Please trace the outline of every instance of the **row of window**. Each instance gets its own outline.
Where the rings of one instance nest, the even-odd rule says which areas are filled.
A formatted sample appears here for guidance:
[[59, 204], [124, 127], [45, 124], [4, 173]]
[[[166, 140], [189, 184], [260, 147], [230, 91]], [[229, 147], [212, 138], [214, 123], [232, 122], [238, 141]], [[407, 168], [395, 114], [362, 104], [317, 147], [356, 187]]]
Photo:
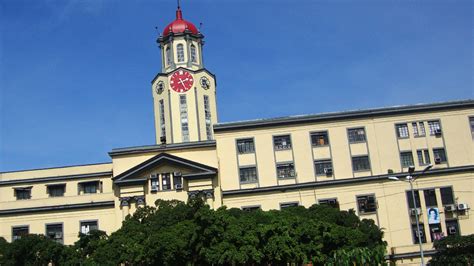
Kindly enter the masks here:
[[[414, 137], [422, 137], [426, 136], [425, 123], [424, 121], [417, 121], [419, 122], [404, 123], [400, 123], [395, 125], [397, 136], [399, 138], [409, 138], [410, 134], [409, 133], [409, 124], [411, 124], [412, 130]], [[438, 120], [432, 120], [427, 122], [428, 127], [429, 131], [430, 136], [441, 136], [442, 132], [441, 133], [441, 128], [440, 121]]]
[[[182, 174], [179, 172], [173, 172], [175, 173], [170, 173], [152, 174], [150, 178], [150, 188], [151, 192], [157, 192], [161, 190], [161, 191], [172, 190], [173, 188], [176, 190], [182, 190], [183, 188]], [[173, 183], [172, 185], [171, 181], [172, 179]]]
[[[46, 228], [45, 235], [55, 241], [59, 243], [63, 243], [64, 237], [63, 223], [57, 223], [55, 224], [46, 224]], [[79, 232], [83, 234], [89, 234], [90, 231], [94, 230], [98, 230], [98, 223], [97, 219], [92, 221], [81, 221], [80, 223]], [[12, 241], [14, 241], [21, 238], [21, 237], [29, 234], [29, 225], [23, 226], [16, 226], [12, 227]]]
[[[400, 159], [402, 167], [405, 168], [415, 165], [412, 151], [402, 151], [404, 152], [400, 152]], [[431, 160], [429, 150], [427, 149], [420, 149], [422, 150], [417, 150], [417, 152], [418, 164], [421, 166], [431, 164]], [[435, 164], [447, 163], [447, 158], [446, 153], [444, 148], [435, 148], [431, 151], [433, 151], [434, 159]]]
[[[354, 143], [367, 142], [365, 128], [361, 127], [356, 128], [351, 128], [347, 129], [347, 134], [349, 143]], [[311, 132], [310, 135], [312, 146], [325, 146], [329, 145], [329, 140], [328, 131]], [[251, 153], [255, 152], [254, 138], [238, 139], [237, 142], [237, 149], [239, 154]], [[291, 149], [292, 145], [290, 135], [273, 136], [273, 145], [275, 150], [280, 150]], [[441, 134], [441, 129], [440, 122], [437, 120], [427, 121], [430, 135], [437, 135]], [[404, 123], [402, 124], [395, 124], [398, 138], [409, 138], [408, 123]], [[412, 122], [413, 131], [415, 136], [426, 136], [424, 122]], [[474, 128], [474, 119], [471, 117], [471, 127]]]
[[[82, 182], [78, 184], [78, 195], [85, 194], [92, 194], [102, 192], [102, 182], [98, 181], [89, 181], [87, 182]], [[53, 184], [49, 185], [46, 185], [46, 191], [49, 197], [63, 197], [65, 193], [66, 188], [66, 184]], [[22, 200], [31, 199], [31, 191], [33, 187], [29, 186], [30, 187], [17, 187], [13, 188], [14, 190], [14, 197], [18, 200]]]
[[[184, 45], [180, 43], [176, 46], [177, 52], [177, 63], [181, 63], [185, 61], [184, 56]], [[197, 55], [196, 46], [193, 44], [191, 44], [190, 49], [190, 56], [191, 62], [196, 63], [197, 63]], [[165, 54], [166, 58], [166, 62], [168, 66], [172, 64], [173, 60], [173, 58], [170, 47], [169, 45], [166, 49]]]

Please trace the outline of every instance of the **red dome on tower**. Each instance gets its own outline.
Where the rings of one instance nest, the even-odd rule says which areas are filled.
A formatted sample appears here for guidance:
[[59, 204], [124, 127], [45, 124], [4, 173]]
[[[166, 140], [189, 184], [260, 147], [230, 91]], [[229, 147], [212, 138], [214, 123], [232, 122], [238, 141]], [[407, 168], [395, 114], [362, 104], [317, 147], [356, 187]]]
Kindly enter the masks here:
[[163, 32], [163, 36], [167, 36], [171, 33], [177, 34], [175, 33], [185, 33], [183, 32], [188, 31], [194, 34], [198, 34], [199, 32], [195, 25], [190, 22], [187, 21], [182, 18], [182, 12], [179, 6], [176, 12], [176, 19], [167, 26], [165, 28]]

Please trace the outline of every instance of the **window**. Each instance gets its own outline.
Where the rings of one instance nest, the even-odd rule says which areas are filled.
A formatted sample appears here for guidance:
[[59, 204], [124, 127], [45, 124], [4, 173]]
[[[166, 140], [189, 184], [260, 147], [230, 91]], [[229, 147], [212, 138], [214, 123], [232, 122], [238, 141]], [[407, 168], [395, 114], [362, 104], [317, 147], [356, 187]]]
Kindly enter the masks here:
[[414, 206], [413, 201], [413, 197], [411, 191], [406, 191], [406, 196], [409, 208], [411, 209], [416, 208], [421, 208], [421, 206], [419, 192], [418, 190], [414, 190], [415, 201], [416, 207]]
[[159, 180], [156, 174], [152, 174], [150, 180], [151, 190], [150, 188], [151, 192], [156, 192], [160, 190], [159, 181]]
[[315, 167], [316, 175], [332, 175], [333, 170], [332, 166], [332, 162], [329, 158], [328, 160], [318, 160], [314, 162]]
[[353, 170], [354, 172], [361, 171], [368, 171], [371, 169], [370, 164], [369, 157], [367, 156], [355, 156], [353, 157], [352, 158], [352, 164]]
[[366, 140], [365, 129], [363, 128], [356, 128], [352, 129], [348, 129], [348, 135], [349, 143], [365, 142]]
[[474, 141], [474, 117], [470, 117], [469, 119], [471, 132], [472, 138]]
[[168, 66], [171, 65], [172, 61], [172, 56], [171, 51], [169, 45], [166, 49], [165, 53], [166, 55], [166, 61]]
[[406, 124], [396, 124], [396, 130], [398, 139], [399, 138], [408, 138], [409, 136], [408, 125]]
[[177, 188], [177, 186], [181, 186], [181, 189], [183, 184], [182, 180], [182, 176], [181, 173], [179, 173], [175, 172], [173, 175], [173, 183], [176, 190]]
[[160, 136], [162, 137], [166, 137], [166, 133], [165, 118], [165, 113], [164, 100], [160, 100], [159, 103], [159, 121], [161, 130], [160, 131]]
[[290, 202], [286, 203], [280, 203], [280, 209], [290, 208], [291, 207], [295, 207], [299, 206], [299, 202]]
[[99, 187], [99, 181], [91, 181], [93, 182], [88, 182], [80, 183], [81, 188], [83, 193], [86, 194], [91, 194], [98, 193]]
[[432, 243], [433, 242], [436, 240], [440, 240], [445, 235], [442, 233], [441, 224], [439, 223], [435, 224], [429, 224], [429, 231], [431, 239]]
[[61, 224], [50, 224], [46, 225], [46, 236], [55, 241], [59, 243], [63, 243], [63, 225]]
[[210, 140], [212, 139], [212, 135], [211, 118], [211, 112], [210, 107], [209, 96], [208, 95], [204, 95], [204, 109], [205, 115], [206, 131], [207, 139]]
[[182, 141], [184, 142], [188, 142], [189, 140], [189, 132], [188, 123], [187, 104], [186, 95], [180, 95], [180, 115], [181, 121]]
[[435, 135], [440, 133], [441, 131], [440, 122], [436, 120], [434, 121], [428, 121], [428, 124], [430, 135]]
[[425, 133], [424, 122], [412, 122], [413, 133], [415, 137], [418, 137], [425, 136]]
[[18, 226], [16, 227], [12, 227], [12, 241], [14, 241], [20, 239], [22, 239], [20, 238], [29, 234], [29, 227], [27, 226]]
[[171, 182], [170, 173], [164, 173], [161, 175], [162, 179], [162, 189], [165, 190], [170, 190], [171, 188]]
[[184, 62], [184, 48], [183, 44], [178, 44], [177, 47], [177, 61], [180, 62]]
[[357, 196], [357, 200], [358, 208], [360, 214], [371, 213], [372, 213], [376, 212], [377, 208], [377, 204], [376, 202], [375, 195], [366, 195], [362, 196]]
[[337, 200], [337, 198], [331, 198], [329, 199], [323, 199], [318, 201], [318, 204], [323, 205], [327, 205], [331, 207], [339, 209], [339, 204]]
[[249, 138], [250, 139], [245, 139], [237, 140], [237, 145], [238, 153], [241, 154], [250, 153], [254, 153], [255, 150], [254, 143], [253, 139]]
[[442, 163], [446, 163], [447, 161], [445, 150], [444, 148], [435, 148], [437, 149], [433, 149], [434, 159], [435, 157], [435, 163], [437, 164]]
[[191, 61], [194, 63], [198, 62], [197, 61], [196, 50], [196, 46], [193, 44], [192, 44], [190, 49], [191, 55]]
[[291, 144], [291, 140], [290, 135], [285, 135], [283, 136], [275, 136], [274, 139], [274, 146], [275, 150], [281, 150], [290, 149], [292, 148]]
[[64, 196], [65, 190], [65, 184], [57, 184], [55, 185], [48, 185], [47, 188], [48, 193], [50, 197], [60, 197]]
[[89, 234], [89, 232], [94, 230], [98, 230], [98, 222], [96, 221], [81, 221], [80, 224], [80, 233], [85, 234]]
[[257, 205], [253, 206], [244, 206], [240, 208], [244, 211], [245, 211], [249, 212], [259, 210], [261, 210], [261, 206], [260, 205]]
[[436, 196], [435, 189], [431, 189], [427, 190], [424, 190], [424, 195], [426, 206], [427, 207], [436, 207], [437, 205], [437, 201]]
[[282, 164], [277, 164], [277, 175], [278, 179], [281, 179], [294, 178], [295, 176], [294, 164], [292, 163], [284, 163]]
[[459, 229], [459, 225], [457, 220], [446, 220], [446, 224], [447, 234], [448, 236], [455, 235], [460, 235]]
[[417, 153], [418, 161], [420, 166], [427, 165], [431, 163], [429, 152], [427, 149], [423, 149], [425, 150], [418, 150]]
[[328, 131], [323, 131], [321, 132], [317, 132], [311, 133], [311, 138], [312, 146], [325, 146], [329, 145]]
[[441, 199], [443, 207], [445, 205], [455, 204], [454, 203], [454, 197], [452, 187], [442, 187], [444, 188], [440, 188]]
[[239, 169], [240, 181], [240, 183], [254, 183], [258, 181], [257, 176], [257, 172], [256, 167], [243, 167]]
[[420, 230], [420, 232], [417, 231], [417, 226], [416, 224], [412, 224], [413, 243], [417, 244], [419, 243], [419, 238], [418, 238], [420, 235], [422, 243], [426, 243], [426, 237], [424, 232], [425, 232], [424, 228], [424, 224], [419, 224]]
[[31, 191], [32, 187], [23, 187], [21, 188], [14, 188], [14, 193], [17, 200], [21, 200], [30, 199], [31, 197]]
[[402, 152], [400, 153], [400, 157], [402, 168], [408, 168], [410, 166], [414, 166], [413, 156], [411, 151], [407, 151], [409, 152]]

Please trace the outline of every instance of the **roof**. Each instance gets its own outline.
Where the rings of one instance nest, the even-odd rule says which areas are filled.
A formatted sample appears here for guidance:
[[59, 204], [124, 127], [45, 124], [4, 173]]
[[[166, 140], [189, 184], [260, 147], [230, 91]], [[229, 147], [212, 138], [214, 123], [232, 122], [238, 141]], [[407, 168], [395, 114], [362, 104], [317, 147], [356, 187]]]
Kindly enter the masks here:
[[176, 12], [176, 19], [165, 27], [163, 31], [163, 36], [167, 36], [171, 33], [175, 34], [188, 32], [197, 35], [199, 32], [195, 25], [192, 23], [187, 21], [182, 18], [182, 12], [179, 6]]
[[405, 105], [368, 109], [354, 110], [348, 111], [301, 115], [262, 119], [220, 123], [213, 125], [214, 132], [219, 132], [264, 127], [269, 127], [295, 124], [299, 124], [319, 122], [346, 119], [365, 118], [369, 117], [395, 115], [401, 114], [426, 112], [451, 109], [474, 108], [474, 99], [452, 101], [426, 104], [426, 103], [411, 105]]

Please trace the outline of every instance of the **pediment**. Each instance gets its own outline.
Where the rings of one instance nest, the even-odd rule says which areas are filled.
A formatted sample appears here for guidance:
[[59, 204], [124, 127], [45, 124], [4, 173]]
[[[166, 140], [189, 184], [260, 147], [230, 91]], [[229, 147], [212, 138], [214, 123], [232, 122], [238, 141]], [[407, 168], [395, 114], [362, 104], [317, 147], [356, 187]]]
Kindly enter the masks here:
[[112, 178], [113, 182], [119, 185], [134, 184], [146, 182], [151, 173], [181, 172], [184, 179], [192, 179], [213, 178], [217, 173], [217, 169], [213, 167], [166, 153], [161, 153]]

